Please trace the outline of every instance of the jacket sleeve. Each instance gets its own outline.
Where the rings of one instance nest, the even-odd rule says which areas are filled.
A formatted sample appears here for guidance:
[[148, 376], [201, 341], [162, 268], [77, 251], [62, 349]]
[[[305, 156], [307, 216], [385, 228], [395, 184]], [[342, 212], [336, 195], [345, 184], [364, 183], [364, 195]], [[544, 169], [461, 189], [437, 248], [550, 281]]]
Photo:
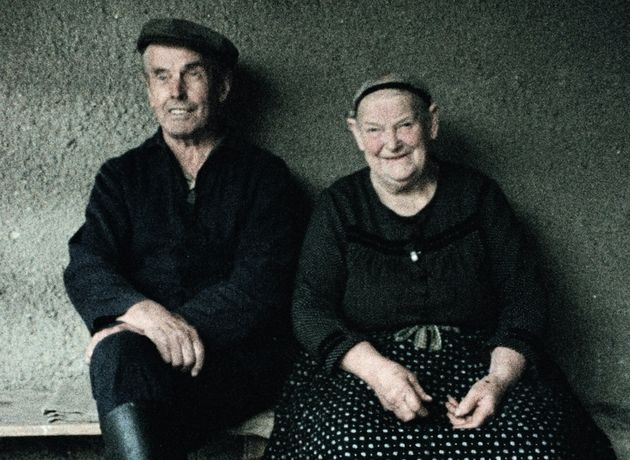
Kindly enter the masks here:
[[523, 230], [506, 198], [496, 183], [491, 182], [482, 194], [481, 211], [481, 223], [485, 240], [492, 287], [499, 309], [497, 328], [487, 344], [491, 348], [502, 346], [513, 349], [524, 355], [529, 363], [535, 362], [538, 354], [537, 350], [543, 339], [546, 316], [546, 299], [532, 249], [528, 244]]
[[344, 292], [347, 275], [345, 265], [345, 245], [342, 226], [332, 198], [326, 190], [321, 196], [308, 227], [302, 249], [293, 298], [292, 313], [294, 332], [301, 345], [328, 371], [333, 370], [349, 349], [359, 342], [365, 339], [362, 335], [348, 328], [339, 314]]
[[225, 349], [244, 340], [283, 332], [282, 328], [288, 329], [290, 296], [301, 235], [300, 224], [305, 205], [296, 185], [284, 163], [279, 161], [268, 164], [258, 176], [238, 235], [237, 247], [234, 259], [230, 261], [231, 269], [228, 276], [219, 282], [204, 287], [175, 311], [200, 330], [208, 349]]
[[145, 298], [130, 285], [124, 276], [125, 242], [129, 240], [128, 236], [130, 229], [129, 218], [125, 204], [120, 172], [111, 161], [104, 164], [96, 177], [85, 214], [85, 222], [69, 241], [70, 262], [64, 272], [64, 280], [67, 293], [73, 304], [92, 334], [96, 332], [122, 314], [131, 306]]

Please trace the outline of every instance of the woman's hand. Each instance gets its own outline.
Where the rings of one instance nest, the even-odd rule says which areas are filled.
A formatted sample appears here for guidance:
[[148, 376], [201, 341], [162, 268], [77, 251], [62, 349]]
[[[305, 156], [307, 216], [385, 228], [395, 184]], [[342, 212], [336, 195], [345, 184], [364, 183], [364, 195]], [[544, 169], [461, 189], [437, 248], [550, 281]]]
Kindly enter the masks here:
[[428, 411], [424, 405], [424, 403], [432, 401], [432, 397], [425, 392], [418, 382], [415, 374], [403, 366], [393, 361], [387, 360], [387, 362], [378, 369], [367, 383], [375, 392], [381, 404], [386, 410], [391, 411], [395, 414], [397, 418], [404, 422], [412, 421], [416, 416], [425, 417], [428, 415]]
[[459, 402], [450, 395], [446, 404], [447, 416], [454, 428], [465, 429], [476, 428], [484, 424], [497, 413], [500, 403], [510, 386], [517, 382], [524, 371], [526, 364], [524, 356], [515, 350], [505, 347], [496, 347], [491, 354], [491, 362], [488, 375], [477, 381], [471, 388], [465, 397]]
[[451, 396], [448, 396], [448, 401], [446, 402], [447, 416], [454, 428], [463, 429], [477, 428], [491, 419], [497, 412], [501, 401], [507, 389], [506, 385], [499, 380], [496, 376], [489, 374], [476, 382], [471, 388], [465, 397], [459, 402]]
[[391, 411], [403, 422], [411, 421], [418, 416], [424, 417], [429, 414], [424, 404], [433, 398], [425, 392], [418, 382], [415, 374], [403, 366], [382, 356], [369, 342], [360, 342], [347, 352], [342, 361], [341, 365], [343, 369], [356, 375], [368, 384], [374, 391], [385, 410]]

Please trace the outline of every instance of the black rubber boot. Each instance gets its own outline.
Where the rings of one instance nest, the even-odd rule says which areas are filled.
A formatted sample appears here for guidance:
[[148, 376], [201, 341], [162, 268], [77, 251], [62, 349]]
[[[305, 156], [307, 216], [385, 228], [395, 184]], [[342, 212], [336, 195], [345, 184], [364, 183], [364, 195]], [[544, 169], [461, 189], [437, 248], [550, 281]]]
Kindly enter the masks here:
[[187, 457], [176, 436], [167, 432], [165, 420], [168, 416], [164, 411], [160, 411], [156, 405], [148, 403], [130, 402], [121, 405], [110, 411], [100, 422], [105, 449], [105, 458], [109, 460], [185, 460]]

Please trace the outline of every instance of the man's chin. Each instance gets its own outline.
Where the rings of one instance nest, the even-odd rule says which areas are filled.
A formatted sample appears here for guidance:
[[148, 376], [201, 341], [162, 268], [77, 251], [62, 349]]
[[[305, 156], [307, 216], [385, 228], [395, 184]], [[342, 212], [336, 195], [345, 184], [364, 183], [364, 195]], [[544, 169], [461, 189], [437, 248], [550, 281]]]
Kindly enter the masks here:
[[199, 128], [200, 129], [166, 129], [162, 127], [164, 134], [174, 140], [183, 141], [192, 141], [196, 140], [201, 139], [207, 134], [208, 130]]
[[192, 140], [198, 137], [199, 136], [197, 133], [193, 132], [185, 132], [169, 131], [165, 133], [170, 137], [177, 140]]

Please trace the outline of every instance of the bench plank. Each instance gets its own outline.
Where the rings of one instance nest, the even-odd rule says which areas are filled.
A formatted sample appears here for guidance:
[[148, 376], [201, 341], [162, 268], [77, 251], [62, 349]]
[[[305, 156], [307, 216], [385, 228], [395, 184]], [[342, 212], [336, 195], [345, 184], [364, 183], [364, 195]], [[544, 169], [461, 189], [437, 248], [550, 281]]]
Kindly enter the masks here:
[[12, 390], [1, 392], [0, 397], [0, 437], [54, 436], [73, 436], [77, 435], [94, 436], [100, 435], [100, 428], [98, 422], [49, 422], [47, 418], [41, 411], [49, 396], [47, 392], [30, 390]]
[[[56, 421], [51, 423], [41, 410], [50, 398], [49, 393], [43, 391], [25, 390], [12, 390], [0, 393], [0, 437], [75, 436], [97, 436], [101, 434], [99, 425], [97, 421], [89, 422]], [[229, 430], [230, 434], [242, 436], [255, 436], [263, 438], [269, 437], [273, 423], [273, 412], [267, 411], [253, 417], [242, 424]]]
[[37, 425], [26, 424], [22, 425], [0, 425], [0, 437], [29, 437], [52, 436], [97, 436], [101, 434], [99, 424], [97, 423], [79, 423], [60, 422], [56, 423], [48, 423]]

